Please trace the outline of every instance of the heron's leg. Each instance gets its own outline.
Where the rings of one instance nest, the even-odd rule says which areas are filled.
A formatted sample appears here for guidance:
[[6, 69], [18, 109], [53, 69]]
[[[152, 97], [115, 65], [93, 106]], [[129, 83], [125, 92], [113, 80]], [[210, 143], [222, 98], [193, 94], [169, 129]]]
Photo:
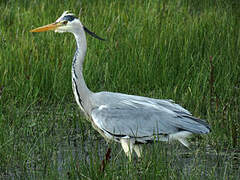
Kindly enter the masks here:
[[140, 157], [141, 159], [142, 151], [142, 147], [139, 145], [133, 145], [133, 148], [136, 153], [139, 159]]
[[131, 162], [132, 148], [133, 150], [133, 142], [134, 144], [133, 140], [129, 139], [125, 139], [123, 138], [121, 139], [120, 140], [121, 144], [123, 149], [125, 153], [128, 157]]
[[105, 167], [109, 161], [111, 157], [110, 153], [111, 155], [111, 148], [109, 147], [106, 154], [105, 155], [105, 159], [102, 160], [102, 163], [100, 167], [100, 171], [103, 172], [104, 172], [105, 168]]

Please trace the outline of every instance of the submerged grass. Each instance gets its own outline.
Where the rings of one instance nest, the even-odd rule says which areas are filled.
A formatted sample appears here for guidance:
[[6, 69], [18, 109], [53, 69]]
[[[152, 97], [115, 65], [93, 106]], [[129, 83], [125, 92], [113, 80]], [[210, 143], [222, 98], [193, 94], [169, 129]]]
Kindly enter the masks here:
[[[240, 13], [240, 5], [237, 0], [199, 1], [192, 0], [148, 1], [37, 1], [1, 1], [0, 6], [0, 108], [0, 176], [6, 178], [61, 178], [118, 179], [122, 178], [141, 179], [157, 178], [168, 179], [189, 179], [222, 178], [236, 179], [240, 178], [239, 171], [240, 102], [240, 25], [239, 21]], [[117, 143], [109, 145], [113, 150], [112, 157], [103, 174], [99, 174], [99, 166], [106, 150], [107, 146], [102, 138], [97, 134], [85, 120], [74, 101], [71, 86], [71, 61], [76, 47], [72, 34], [58, 34], [51, 32], [35, 34], [29, 33], [30, 29], [53, 22], [64, 10], [71, 10], [80, 17], [84, 25], [108, 41], [102, 42], [88, 37], [88, 49], [84, 69], [85, 79], [90, 89], [94, 91], [105, 90], [174, 100], [189, 110], [196, 116], [207, 120], [212, 128], [212, 132], [209, 136], [193, 138], [193, 148], [190, 152], [175, 144], [170, 146], [165, 143], [159, 143], [149, 146], [145, 146], [145, 155], [140, 162], [129, 163]]]

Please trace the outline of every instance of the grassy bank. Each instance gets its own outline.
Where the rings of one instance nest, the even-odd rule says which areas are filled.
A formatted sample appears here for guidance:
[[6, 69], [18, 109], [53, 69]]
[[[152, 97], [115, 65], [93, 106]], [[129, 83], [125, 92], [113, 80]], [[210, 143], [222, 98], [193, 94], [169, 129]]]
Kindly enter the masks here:
[[[239, 176], [239, 158], [240, 114], [240, 4], [237, 0], [199, 1], [194, 0], [144, 1], [44, 1], [1, 1], [0, 6], [0, 121], [0, 177], [9, 178], [13, 177], [44, 178], [86, 178], [95, 179], [100, 177], [108, 179], [125, 177], [149, 179], [154, 178], [174, 179], [179, 178], [234, 178]], [[104, 141], [91, 127], [85, 120], [73, 98], [71, 79], [71, 62], [76, 47], [72, 34], [57, 34], [53, 32], [35, 34], [28, 32], [33, 28], [50, 23], [56, 20], [65, 10], [70, 10], [77, 15], [85, 26], [108, 41], [104, 42], [88, 37], [88, 49], [84, 69], [85, 80], [92, 91], [113, 91], [165, 99], [172, 99], [190, 111], [196, 116], [207, 120], [212, 128], [212, 133], [206, 137], [194, 137], [192, 150], [183, 149], [179, 144], [169, 145], [165, 143], [155, 144], [145, 148], [145, 156], [141, 162], [128, 163], [118, 144], [108, 145], [113, 148], [111, 162], [106, 168], [105, 173], [100, 175], [98, 170], [107, 147]]]

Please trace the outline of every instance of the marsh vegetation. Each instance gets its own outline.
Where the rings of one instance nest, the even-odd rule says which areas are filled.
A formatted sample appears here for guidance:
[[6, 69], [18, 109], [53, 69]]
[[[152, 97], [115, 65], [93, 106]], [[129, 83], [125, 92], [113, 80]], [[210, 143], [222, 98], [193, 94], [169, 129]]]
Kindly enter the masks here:
[[[240, 145], [239, 141], [240, 131], [240, 5], [239, 0], [198, 1], [194, 0], [142, 1], [97, 1], [91, 0], [55, 1], [26, 1], [10, 1], [0, 2], [0, 119], [0, 178], [9, 179], [27, 178], [32, 179], [133, 179], [240, 179]], [[70, 10], [80, 18], [84, 25], [100, 36], [106, 38], [106, 42], [99, 41], [88, 36], [88, 49], [84, 69], [85, 80], [91, 90], [96, 92], [105, 90], [165, 99], [171, 99], [186, 108], [196, 116], [207, 120], [212, 128], [211, 134], [204, 136], [195, 136], [190, 140], [192, 144], [191, 149], [185, 149], [180, 143], [154, 143], [150, 145], [144, 145], [144, 157], [139, 161], [129, 162], [122, 151], [119, 144], [107, 144], [99, 134], [94, 130], [81, 113], [73, 97], [71, 81], [71, 64], [76, 45], [73, 36], [69, 34], [57, 34], [53, 32], [35, 34], [28, 32], [33, 28], [50, 23], [56, 20], [65, 10]], [[99, 172], [99, 167], [108, 147], [112, 148], [111, 160], [105, 169], [104, 173]]]

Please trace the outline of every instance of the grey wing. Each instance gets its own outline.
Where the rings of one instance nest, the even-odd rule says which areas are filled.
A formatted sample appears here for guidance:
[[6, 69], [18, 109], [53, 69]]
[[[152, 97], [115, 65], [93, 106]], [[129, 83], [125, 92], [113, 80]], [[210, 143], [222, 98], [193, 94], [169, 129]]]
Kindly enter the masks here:
[[172, 134], [183, 130], [198, 134], [205, 133], [209, 133], [209, 128], [207, 124], [203, 121], [194, 117], [187, 111], [182, 111], [178, 110], [174, 111], [174, 108], [170, 108], [169, 106], [171, 102], [167, 101], [165, 107], [163, 101], [161, 101], [161, 104], [155, 102], [149, 101], [150, 99], [138, 101], [136, 99], [132, 100], [131, 99], [125, 100], [127, 99], [115, 103], [102, 105], [97, 108], [93, 109], [91, 114], [94, 122], [98, 127], [104, 131], [116, 136], [143, 137], [150, 137], [154, 135], [168, 134]]

